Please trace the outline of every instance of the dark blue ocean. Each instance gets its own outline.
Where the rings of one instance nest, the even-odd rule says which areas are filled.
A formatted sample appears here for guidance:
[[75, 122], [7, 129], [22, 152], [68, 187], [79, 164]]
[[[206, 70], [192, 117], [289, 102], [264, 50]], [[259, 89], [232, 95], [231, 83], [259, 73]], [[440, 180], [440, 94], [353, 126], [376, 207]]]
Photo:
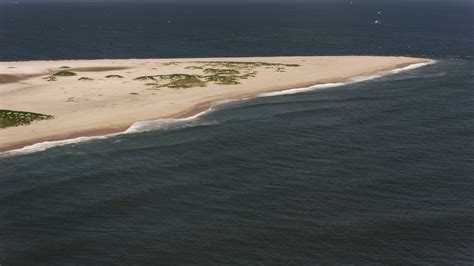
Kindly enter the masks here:
[[39, 152], [0, 159], [0, 265], [80, 265], [281, 264], [317, 264], [474, 265], [474, 3], [467, 1], [352, 1], [298, 4], [143, 4], [52, 3], [48, 4], [0, 3], [0, 60], [123, 58], [302, 55], [405, 55], [437, 59], [438, 63], [414, 70], [369, 81], [299, 94], [258, 98], [219, 106], [213, 111], [192, 121], [173, 124], [151, 131], [56, 147]]

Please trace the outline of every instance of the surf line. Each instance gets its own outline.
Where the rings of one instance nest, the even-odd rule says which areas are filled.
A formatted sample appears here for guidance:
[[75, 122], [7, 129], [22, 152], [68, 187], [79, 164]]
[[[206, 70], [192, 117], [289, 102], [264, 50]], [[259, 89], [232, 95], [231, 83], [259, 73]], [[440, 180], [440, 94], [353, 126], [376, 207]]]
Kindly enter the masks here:
[[313, 91], [319, 89], [338, 87], [357, 83], [371, 80], [379, 78], [390, 75], [396, 74], [407, 71], [419, 68], [428, 65], [434, 64], [438, 61], [432, 60], [428, 61], [428, 62], [412, 64], [407, 66], [386, 71], [381, 71], [376, 73], [372, 75], [362, 76], [357, 76], [348, 78], [342, 82], [328, 83], [319, 84], [307, 87], [300, 88], [296, 88], [279, 91], [277, 91], [258, 94], [257, 97], [267, 97], [287, 95], [303, 93]]

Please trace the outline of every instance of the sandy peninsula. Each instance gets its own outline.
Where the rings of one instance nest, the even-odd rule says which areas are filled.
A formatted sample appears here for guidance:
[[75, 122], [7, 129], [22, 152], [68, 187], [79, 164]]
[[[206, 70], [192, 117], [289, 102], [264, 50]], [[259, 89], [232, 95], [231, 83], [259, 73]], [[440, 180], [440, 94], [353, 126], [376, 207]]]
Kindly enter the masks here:
[[332, 56], [327, 57], [277, 57], [182, 59], [149, 59], [46, 61], [0, 62], [0, 110], [32, 112], [46, 115], [50, 118], [23, 125], [0, 128], [0, 152], [21, 148], [38, 142], [68, 139], [83, 136], [101, 135], [124, 131], [135, 122], [165, 118], [177, 118], [189, 116], [208, 108], [214, 101], [247, 98], [262, 93], [309, 86], [324, 83], [340, 82], [352, 77], [368, 75], [430, 61], [422, 58], [359, 56]]

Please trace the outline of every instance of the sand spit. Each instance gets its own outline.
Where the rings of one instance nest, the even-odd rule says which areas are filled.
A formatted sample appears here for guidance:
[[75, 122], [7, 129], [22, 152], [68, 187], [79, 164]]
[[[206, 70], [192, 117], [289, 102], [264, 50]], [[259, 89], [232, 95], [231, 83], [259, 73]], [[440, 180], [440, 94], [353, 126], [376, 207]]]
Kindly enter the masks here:
[[0, 128], [0, 152], [17, 149], [40, 142], [109, 134], [125, 131], [134, 123], [140, 121], [170, 118], [181, 118], [201, 112], [217, 101], [234, 100], [253, 97], [265, 94], [298, 88], [306, 88], [319, 84], [342, 84], [351, 78], [361, 76], [369, 76], [433, 62], [429, 59], [400, 57], [351, 56], [329, 56], [325, 57], [263, 57], [241, 58], [153, 59], [50, 61], [0, 62], [0, 109], [33, 112], [54, 116], [54, 119], [39, 121], [23, 126]]

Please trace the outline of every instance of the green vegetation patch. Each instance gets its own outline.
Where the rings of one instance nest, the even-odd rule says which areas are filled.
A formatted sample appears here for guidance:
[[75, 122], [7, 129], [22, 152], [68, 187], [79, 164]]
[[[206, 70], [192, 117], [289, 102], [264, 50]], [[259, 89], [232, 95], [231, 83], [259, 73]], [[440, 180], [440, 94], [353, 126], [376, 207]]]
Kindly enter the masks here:
[[29, 112], [25, 112], [8, 110], [4, 110], [0, 109], [0, 128], [14, 127], [16, 126], [27, 125], [35, 121], [52, 119], [55, 117], [48, 115], [42, 114]]
[[175, 80], [186, 79], [194, 77], [199, 77], [198, 75], [184, 74], [168, 74], [164, 75], [155, 75], [154, 77], [165, 80]]
[[202, 65], [206, 67], [217, 67], [221, 68], [238, 69], [252, 69], [262, 67], [270, 68], [287, 67], [298, 67], [301, 65], [295, 64], [285, 64], [279, 63], [257, 62], [248, 62], [228, 61], [196, 61], [195, 63]]
[[87, 77], [86, 77], [82, 77], [77, 80], [82, 81], [92, 81], [95, 79]]
[[123, 76], [119, 75], [107, 75], [106, 78], [125, 78]]
[[194, 64], [191, 66], [184, 67], [187, 69], [207, 69], [211, 68], [218, 69], [222, 69], [222, 68], [231, 70], [252, 70], [256, 68], [260, 68], [273, 69], [277, 70], [278, 68], [295, 67], [299, 67], [299, 64], [287, 64], [279, 63], [257, 62], [252, 62], [230, 61], [192, 61], [188, 62], [176, 62], [162, 63], [166, 66], [172, 65], [189, 64]]
[[77, 74], [73, 72], [63, 70], [65, 71], [60, 71], [53, 74], [44, 78], [42, 78], [48, 81], [57, 81], [57, 77], [63, 77], [76, 76]]
[[239, 71], [224, 69], [211, 69], [213, 70], [203, 71], [209, 73], [215, 73], [211, 75], [202, 75], [180, 74], [173, 74], [138, 77], [134, 80], [153, 80], [156, 82], [144, 84], [148, 86], [153, 86], [155, 89], [164, 87], [173, 88], [183, 88], [200, 87], [204, 87], [211, 83], [222, 85], [234, 85], [241, 84], [238, 80], [246, 79], [256, 76], [257, 72], [252, 72], [241, 75]]
[[61, 66], [60, 69], [68, 69], [71, 67], [67, 66]]
[[153, 76], [141, 76], [134, 79], [135, 80], [143, 81], [150, 80], [155, 80], [155, 77]]
[[205, 79], [209, 82], [213, 82], [220, 85], [236, 85], [241, 83], [238, 81], [239, 77], [237, 76], [216, 75], [209, 75], [211, 76], [206, 76]]
[[197, 66], [187, 66], [189, 67], [185, 67], [185, 69], [198, 70], [205, 69], [203, 67]]
[[256, 71], [252, 71], [254, 72], [250, 72], [243, 75], [239, 76], [240, 79], [247, 79], [251, 78], [256, 77], [257, 73]]
[[165, 66], [178, 65], [182, 62], [168, 62], [166, 63], [162, 63], [163, 66]]
[[208, 68], [204, 70], [204, 73], [208, 74], [225, 75], [238, 75], [241, 73], [237, 70], [233, 69], [220, 69], [212, 68]]
[[181, 88], [204, 87], [211, 83], [222, 85], [234, 85], [241, 84], [240, 81], [243, 80], [256, 77], [257, 73], [256, 69], [258, 68], [273, 69], [278, 72], [285, 72], [287, 67], [297, 67], [300, 65], [294, 64], [268, 63], [266, 62], [248, 62], [226, 61], [197, 61], [193, 62], [175, 62], [163, 63], [163, 65], [169, 65], [192, 64], [194, 65], [185, 67], [185, 69], [202, 70], [203, 75], [181, 74], [153, 75], [137, 77], [135, 80], [146, 81], [152, 81], [154, 82], [144, 84], [147, 86], [151, 86], [155, 89], [164, 87], [173, 88]]
[[[182, 89], [194, 87], [204, 87], [207, 85], [206, 81], [202, 80], [202, 76], [198, 75], [182, 74], [169, 74], [165, 75], [146, 76], [151, 77], [157, 82], [144, 84], [148, 86], [152, 86], [155, 89], [166, 87], [176, 89]], [[138, 80], [149, 80], [149, 78], [143, 79]]]
[[173, 79], [168, 83], [161, 86], [162, 87], [166, 87], [170, 88], [181, 89], [195, 87], [205, 87], [207, 84], [196, 76], [188, 75], [187, 74], [185, 78]]
[[70, 71], [66, 71], [64, 70], [65, 71], [60, 71], [53, 74], [52, 76], [57, 77], [61, 77], [74, 76], [78, 75], [75, 73]]
[[42, 79], [45, 79], [47, 81], [51, 81], [49, 82], [53, 81], [57, 81], [57, 77], [53, 76], [49, 76]]

